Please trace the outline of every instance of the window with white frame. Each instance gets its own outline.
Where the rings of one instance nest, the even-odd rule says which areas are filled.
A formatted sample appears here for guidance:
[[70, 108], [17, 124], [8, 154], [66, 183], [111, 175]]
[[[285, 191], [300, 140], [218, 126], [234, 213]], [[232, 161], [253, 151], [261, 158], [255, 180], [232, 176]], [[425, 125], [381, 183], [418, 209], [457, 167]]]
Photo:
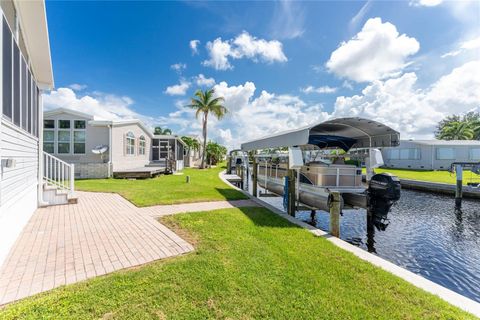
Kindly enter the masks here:
[[28, 64], [21, 51], [5, 17], [1, 16], [2, 22], [0, 26], [2, 30], [2, 47], [1, 51], [2, 55], [1, 61], [2, 65], [1, 83], [2, 89], [2, 112], [5, 119], [34, 136], [38, 137], [38, 100], [39, 90], [33, 77]]
[[73, 133], [73, 153], [76, 154], [85, 154], [86, 146], [86, 121], [84, 120], [74, 120]]
[[[40, 93], [27, 61], [23, 56], [13, 32], [4, 16], [0, 15], [2, 21], [0, 25], [2, 36], [2, 47], [1, 51], [2, 55], [0, 62], [2, 66], [1, 84], [2, 88], [2, 112], [5, 119], [11, 122], [16, 126], [38, 138], [38, 96]], [[48, 148], [52, 146], [47, 144]]]
[[144, 136], [140, 136], [139, 141], [139, 149], [138, 154], [141, 155], [145, 155], [146, 145], [146, 141]]
[[129, 155], [134, 155], [135, 153], [135, 137], [133, 133], [132, 132], [128, 132], [126, 135], [126, 154]]
[[478, 160], [476, 161], [480, 160], [480, 148], [471, 148], [469, 151], [471, 161], [472, 160]]
[[58, 120], [58, 127], [57, 132], [58, 136], [57, 141], [57, 153], [60, 154], [69, 154], [71, 151], [71, 121], [69, 120]]
[[387, 159], [392, 160], [416, 160], [420, 159], [420, 149], [418, 148], [394, 148], [396, 149], [392, 149], [388, 150], [387, 155]]
[[455, 158], [455, 150], [454, 148], [444, 147], [437, 147], [436, 150], [436, 159], [439, 160], [454, 160]]
[[53, 154], [55, 151], [55, 120], [44, 120], [43, 141], [44, 139], [43, 146], [43, 150], [48, 153]]

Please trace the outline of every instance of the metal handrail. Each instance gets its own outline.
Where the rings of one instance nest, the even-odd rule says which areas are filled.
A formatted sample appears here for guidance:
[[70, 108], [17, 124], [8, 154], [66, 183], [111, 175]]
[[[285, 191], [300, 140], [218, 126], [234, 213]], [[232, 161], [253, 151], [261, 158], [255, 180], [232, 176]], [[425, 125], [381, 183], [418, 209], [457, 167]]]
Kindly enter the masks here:
[[46, 184], [52, 186], [56, 187], [62, 190], [68, 191], [70, 194], [74, 192], [74, 164], [70, 164], [48, 153], [43, 152], [43, 179]]

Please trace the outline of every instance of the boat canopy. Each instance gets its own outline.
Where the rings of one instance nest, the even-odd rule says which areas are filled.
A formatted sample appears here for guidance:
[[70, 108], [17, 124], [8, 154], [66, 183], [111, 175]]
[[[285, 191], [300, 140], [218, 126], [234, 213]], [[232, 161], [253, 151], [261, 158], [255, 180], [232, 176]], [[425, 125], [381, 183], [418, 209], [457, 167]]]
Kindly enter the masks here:
[[351, 118], [338, 118], [296, 129], [282, 132], [255, 140], [241, 144], [241, 149], [245, 151], [264, 149], [270, 148], [291, 147], [296, 146], [306, 148], [313, 147], [317, 147], [321, 149], [332, 148], [340, 148], [346, 151], [352, 148], [362, 148], [393, 147], [398, 146], [400, 141], [400, 133], [381, 123], [372, 120], [355, 117]]

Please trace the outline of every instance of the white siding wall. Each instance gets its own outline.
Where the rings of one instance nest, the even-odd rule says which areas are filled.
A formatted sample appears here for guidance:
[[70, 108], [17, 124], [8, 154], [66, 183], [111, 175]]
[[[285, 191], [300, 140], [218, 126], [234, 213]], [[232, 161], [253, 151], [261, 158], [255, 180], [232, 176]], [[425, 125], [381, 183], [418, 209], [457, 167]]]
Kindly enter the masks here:
[[[137, 124], [131, 124], [127, 125], [115, 125], [112, 129], [112, 156], [113, 172], [126, 169], [143, 167], [150, 162], [151, 144], [151, 139], [146, 131]], [[130, 130], [135, 136], [135, 155], [126, 155], [126, 144], [125, 139], [126, 135]], [[146, 140], [145, 155], [138, 155], [139, 138], [142, 134]]]
[[38, 175], [38, 140], [34, 137], [30, 135], [3, 120], [0, 129], [0, 153], [3, 164], [6, 159], [13, 159], [17, 162], [13, 168], [7, 168], [3, 165], [1, 166], [0, 181], [0, 233], [1, 237], [0, 246], [0, 266], [16, 239], [36, 208], [38, 203], [37, 197]]

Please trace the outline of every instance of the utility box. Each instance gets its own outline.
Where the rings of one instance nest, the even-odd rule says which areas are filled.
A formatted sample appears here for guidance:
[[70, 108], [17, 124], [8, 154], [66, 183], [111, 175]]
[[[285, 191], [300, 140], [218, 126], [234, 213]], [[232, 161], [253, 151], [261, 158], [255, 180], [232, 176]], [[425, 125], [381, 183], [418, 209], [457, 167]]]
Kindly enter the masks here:
[[290, 147], [289, 150], [289, 169], [301, 169], [301, 168], [304, 164], [303, 158], [303, 154], [301, 149], [297, 147]]

